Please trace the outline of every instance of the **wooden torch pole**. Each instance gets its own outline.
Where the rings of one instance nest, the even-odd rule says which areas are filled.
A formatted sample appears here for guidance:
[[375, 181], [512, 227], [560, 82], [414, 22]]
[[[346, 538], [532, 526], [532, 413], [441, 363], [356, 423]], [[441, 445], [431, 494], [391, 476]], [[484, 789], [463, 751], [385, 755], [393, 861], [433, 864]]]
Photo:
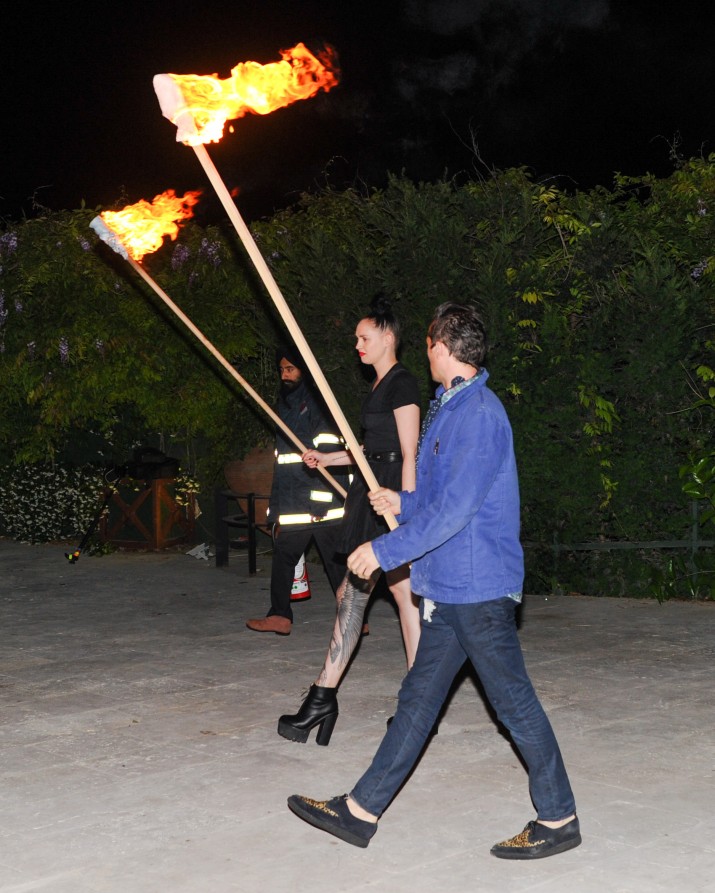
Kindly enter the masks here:
[[[192, 145], [198, 158], [237, 232], [246, 250], [296, 344], [341, 432], [346, 444], [370, 490], [375, 490], [380, 486], [320, 367], [250, 232], [208, 153], [204, 144]], [[391, 530], [399, 525], [393, 514], [385, 514], [384, 518]]]
[[[133, 258], [128, 254], [127, 260], [135, 270], [206, 348], [259, 405], [269, 416], [273, 421], [303, 454], [308, 449], [274, 411], [247, 382], [161, 288], [145, 269]], [[318, 465], [318, 469], [336, 492], [344, 498], [346, 494], [345, 490], [324, 467]]]

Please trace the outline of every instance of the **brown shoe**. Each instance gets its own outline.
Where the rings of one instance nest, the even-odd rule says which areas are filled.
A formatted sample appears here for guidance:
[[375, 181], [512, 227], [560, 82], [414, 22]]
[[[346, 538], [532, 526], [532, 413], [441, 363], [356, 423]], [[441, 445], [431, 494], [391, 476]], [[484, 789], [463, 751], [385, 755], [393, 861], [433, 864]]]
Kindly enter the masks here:
[[276, 615], [272, 615], [267, 617], [258, 619], [250, 619], [246, 622], [246, 626], [253, 631], [264, 632], [273, 632], [277, 634], [286, 636], [291, 633], [292, 625], [292, 621], [287, 618]]

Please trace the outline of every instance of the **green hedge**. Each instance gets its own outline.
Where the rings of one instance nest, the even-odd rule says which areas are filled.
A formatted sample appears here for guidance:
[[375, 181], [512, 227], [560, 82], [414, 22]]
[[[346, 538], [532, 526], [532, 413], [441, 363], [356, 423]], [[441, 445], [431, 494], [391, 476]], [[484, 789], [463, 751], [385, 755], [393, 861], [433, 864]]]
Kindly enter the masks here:
[[[555, 586], [550, 544], [610, 540], [652, 541], [687, 538], [692, 507], [678, 470], [709, 451], [715, 390], [711, 382], [714, 287], [712, 252], [715, 234], [715, 157], [684, 162], [668, 179], [617, 177], [613, 188], [571, 193], [532, 181], [525, 170], [512, 169], [467, 182], [416, 183], [394, 176], [384, 190], [351, 190], [304, 196], [295, 206], [253, 226], [258, 244], [350, 421], [356, 426], [365, 380], [352, 352], [355, 325], [376, 291], [389, 293], [405, 328], [403, 361], [419, 375], [425, 407], [432, 389], [424, 356], [424, 334], [434, 306], [443, 300], [476, 301], [487, 319], [492, 345], [488, 364], [492, 385], [507, 406], [514, 427], [521, 478], [524, 540], [543, 546], [528, 550], [528, 587], [540, 591]], [[134, 444], [153, 442], [178, 458], [208, 486], [219, 477], [222, 464], [270, 435], [270, 427], [219, 366], [171, 316], [129, 266], [96, 240], [87, 226], [93, 214], [82, 208], [11, 225], [0, 238], [0, 397], [6, 410], [0, 420], [0, 459], [7, 462], [67, 459], [77, 462], [121, 461]], [[150, 273], [257, 390], [270, 400], [276, 392], [273, 347], [284, 336], [282, 323], [231, 230], [189, 224], [177, 239], [144, 261]], [[560, 562], [558, 587], [607, 594], [639, 594], [653, 589], [653, 561], [613, 554], [593, 560], [603, 571], [582, 573], [583, 558]]]

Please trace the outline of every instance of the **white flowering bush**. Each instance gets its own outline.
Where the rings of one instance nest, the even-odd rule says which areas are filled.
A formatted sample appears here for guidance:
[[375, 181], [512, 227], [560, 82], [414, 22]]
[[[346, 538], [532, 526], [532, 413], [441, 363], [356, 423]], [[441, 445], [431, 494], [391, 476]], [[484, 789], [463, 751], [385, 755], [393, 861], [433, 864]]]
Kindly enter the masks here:
[[192, 503], [192, 496], [195, 512], [195, 501], [201, 490], [199, 481], [193, 477], [183, 472], [176, 476], [174, 487], [174, 498], [176, 503], [183, 507], [189, 507]]
[[27, 543], [41, 543], [80, 537], [88, 529], [100, 506], [105, 482], [101, 471], [91, 466], [77, 467], [28, 463], [0, 466], [0, 534]]

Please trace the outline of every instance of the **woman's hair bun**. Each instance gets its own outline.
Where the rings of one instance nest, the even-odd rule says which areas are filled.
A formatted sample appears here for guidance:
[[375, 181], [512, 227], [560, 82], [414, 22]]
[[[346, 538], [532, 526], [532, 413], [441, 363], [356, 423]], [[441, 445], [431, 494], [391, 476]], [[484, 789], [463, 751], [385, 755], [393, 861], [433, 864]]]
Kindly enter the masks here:
[[392, 314], [392, 305], [389, 299], [385, 295], [384, 293], [377, 293], [370, 302], [370, 309], [375, 316], [382, 317]]
[[378, 292], [373, 298], [370, 304], [371, 309], [366, 318], [372, 321], [376, 327], [383, 331], [388, 331], [392, 333], [394, 337], [395, 352], [399, 349], [401, 338], [401, 327], [392, 309], [392, 303], [383, 292]]

